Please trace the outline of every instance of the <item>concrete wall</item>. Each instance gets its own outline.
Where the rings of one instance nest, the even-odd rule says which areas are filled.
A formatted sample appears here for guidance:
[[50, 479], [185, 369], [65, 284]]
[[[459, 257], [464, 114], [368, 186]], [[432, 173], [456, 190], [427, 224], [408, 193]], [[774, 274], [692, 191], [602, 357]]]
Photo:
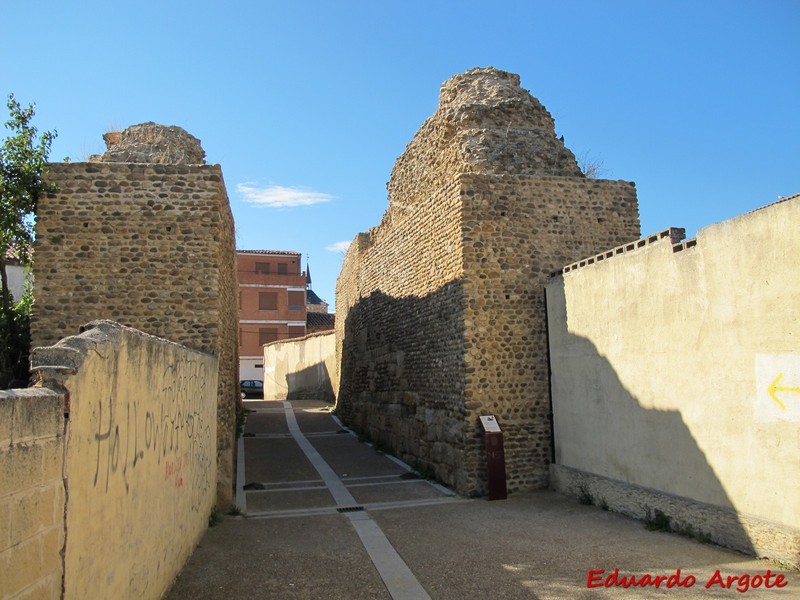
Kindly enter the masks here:
[[198, 350], [215, 353], [219, 357], [218, 398], [218, 503], [222, 508], [232, 502], [235, 424], [238, 401], [238, 285], [236, 275], [233, 221], [219, 165], [181, 165], [102, 163], [51, 164], [50, 180], [58, 186], [58, 194], [40, 200], [37, 212], [35, 255], [36, 302], [33, 309], [31, 328], [34, 347], [53, 344], [62, 337], [77, 332], [81, 324], [96, 319], [110, 319]]
[[290, 399], [311, 398], [325, 400], [332, 403], [335, 399], [332, 381], [336, 370], [335, 337], [333, 332], [308, 335], [303, 338], [269, 344], [264, 347], [264, 368], [263, 375], [265, 399]]
[[60, 392], [40, 388], [0, 391], [0, 598], [61, 598], [63, 565], [60, 553], [64, 545], [65, 535], [64, 523], [65, 491], [62, 475], [64, 451], [64, 397]]
[[484, 494], [487, 485], [480, 415], [495, 414], [506, 433], [505, 448], [510, 491], [547, 487], [550, 439], [545, 311], [542, 291], [548, 273], [568, 261], [638, 237], [639, 225], [635, 186], [629, 182], [585, 179], [573, 156], [556, 134], [548, 110], [519, 85], [519, 76], [492, 69], [475, 69], [444, 82], [437, 112], [425, 122], [396, 163], [389, 184], [389, 206], [380, 224], [356, 238], [347, 251], [337, 285], [337, 359], [340, 363], [337, 408], [346, 423], [465, 494]]
[[800, 419], [800, 322], [797, 317], [797, 299], [800, 295], [796, 256], [800, 256], [800, 195], [699, 231], [696, 239], [677, 245], [668, 233], [610, 252], [568, 267], [547, 285], [555, 443], [554, 487], [606, 501], [612, 508], [643, 518], [647, 509], [662, 511], [681, 527], [705, 534], [720, 543], [798, 564], [800, 559], [800, 443], [797, 433]]

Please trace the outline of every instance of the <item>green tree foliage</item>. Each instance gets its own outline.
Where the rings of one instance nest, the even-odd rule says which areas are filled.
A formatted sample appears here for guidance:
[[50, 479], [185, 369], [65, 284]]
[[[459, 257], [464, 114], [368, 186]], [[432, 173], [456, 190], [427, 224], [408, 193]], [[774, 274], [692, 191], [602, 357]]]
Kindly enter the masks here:
[[12, 307], [11, 318], [0, 315], [0, 376], [0, 390], [9, 387], [26, 387], [29, 377], [30, 331], [30, 317], [33, 300], [30, 279], [27, 279], [22, 299]]
[[6, 387], [9, 380], [27, 378], [27, 356], [30, 344], [29, 337], [30, 291], [14, 306], [9, 289], [6, 268], [6, 258], [11, 254], [15, 255], [23, 265], [30, 266], [34, 231], [34, 219], [38, 201], [42, 195], [55, 191], [55, 186], [44, 181], [51, 144], [56, 136], [56, 131], [47, 131], [37, 137], [37, 129], [31, 123], [35, 113], [33, 104], [24, 109], [12, 94], [7, 101], [10, 118], [4, 125], [9, 132], [0, 147], [0, 355], [0, 387]]

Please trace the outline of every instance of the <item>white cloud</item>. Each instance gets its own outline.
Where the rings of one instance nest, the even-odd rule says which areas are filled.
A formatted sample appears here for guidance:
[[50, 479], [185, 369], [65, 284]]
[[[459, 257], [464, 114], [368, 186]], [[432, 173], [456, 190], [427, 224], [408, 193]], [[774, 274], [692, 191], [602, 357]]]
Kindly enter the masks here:
[[342, 241], [332, 244], [328, 245], [325, 249], [331, 252], [338, 252], [345, 253], [349, 247], [352, 241]]
[[303, 206], [308, 206], [331, 201], [336, 198], [332, 195], [296, 187], [288, 187], [276, 185], [260, 186], [250, 183], [241, 183], [237, 185], [237, 190], [246, 202], [268, 208], [281, 208]]

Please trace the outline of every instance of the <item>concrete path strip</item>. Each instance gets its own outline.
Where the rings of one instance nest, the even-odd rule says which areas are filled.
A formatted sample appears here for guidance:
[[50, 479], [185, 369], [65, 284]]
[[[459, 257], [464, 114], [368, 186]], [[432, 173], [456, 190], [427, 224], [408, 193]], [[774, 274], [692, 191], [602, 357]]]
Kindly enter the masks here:
[[[394, 600], [430, 600], [430, 597], [374, 520], [363, 510], [343, 513], [351, 523], [388, 590]], [[317, 471], [330, 492], [339, 508], [357, 508], [355, 499], [340, 479], [308, 440], [299, 428], [291, 402], [286, 401], [283, 405], [289, 431], [306, 456]]]

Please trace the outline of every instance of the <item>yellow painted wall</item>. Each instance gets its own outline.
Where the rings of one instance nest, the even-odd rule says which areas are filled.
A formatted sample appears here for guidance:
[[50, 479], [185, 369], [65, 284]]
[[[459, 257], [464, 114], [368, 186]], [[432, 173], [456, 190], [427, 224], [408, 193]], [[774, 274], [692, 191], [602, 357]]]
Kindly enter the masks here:
[[64, 443], [64, 397], [53, 390], [32, 388], [0, 392], [0, 598], [60, 598], [63, 568], [60, 554], [64, 543], [64, 508], [65, 498], [62, 474]]
[[[216, 493], [217, 358], [107, 321], [92, 323], [88, 332], [34, 352], [33, 363], [43, 381], [51, 386], [62, 385], [69, 395], [69, 420], [66, 437], [67, 531], [64, 586], [66, 599], [106, 598], [125, 599], [160, 598], [177, 575], [206, 528]], [[76, 369], [73, 373], [64, 372], [64, 366]]]

